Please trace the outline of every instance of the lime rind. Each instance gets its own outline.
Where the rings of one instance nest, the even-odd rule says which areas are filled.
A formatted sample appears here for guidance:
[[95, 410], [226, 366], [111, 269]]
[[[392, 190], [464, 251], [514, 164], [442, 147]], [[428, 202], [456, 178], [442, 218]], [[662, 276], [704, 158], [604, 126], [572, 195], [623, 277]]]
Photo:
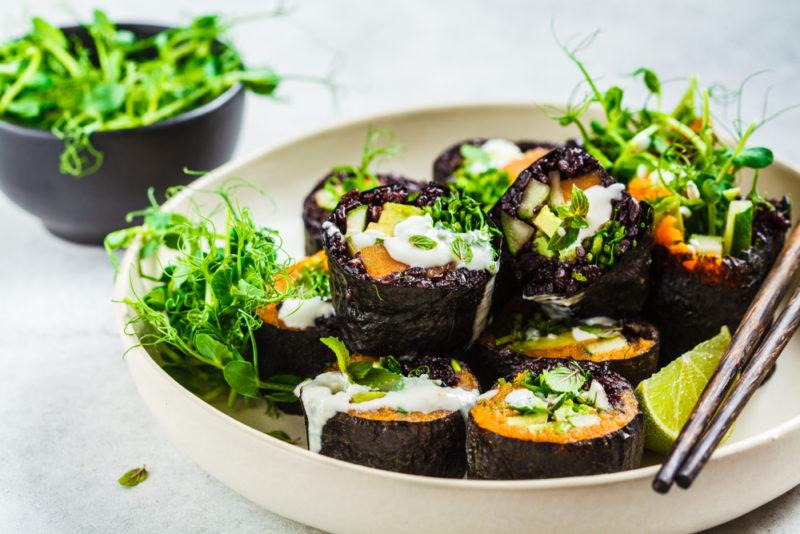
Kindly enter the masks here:
[[723, 327], [718, 335], [701, 343], [672, 362], [646, 380], [642, 381], [636, 389], [636, 393], [645, 415], [645, 445], [648, 449], [665, 454], [669, 451], [699, 398], [730, 342], [730, 334], [727, 327]]

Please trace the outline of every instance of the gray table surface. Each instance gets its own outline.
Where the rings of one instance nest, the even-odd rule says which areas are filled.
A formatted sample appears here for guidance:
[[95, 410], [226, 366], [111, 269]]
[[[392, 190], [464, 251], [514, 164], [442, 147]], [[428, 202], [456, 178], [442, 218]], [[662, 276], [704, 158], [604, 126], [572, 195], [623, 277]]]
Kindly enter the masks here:
[[[282, 93], [289, 101], [277, 102], [249, 97], [240, 154], [336, 120], [397, 107], [468, 100], [526, 100], [563, 101], [580, 77], [555, 44], [550, 28], [551, 18], [561, 36], [604, 30], [584, 56], [592, 72], [604, 79], [625, 84], [640, 99], [639, 83], [623, 77], [641, 65], [653, 68], [665, 79], [694, 74], [733, 87], [747, 75], [768, 67], [772, 71], [755, 80], [743, 104], [744, 117], [759, 117], [765, 89], [772, 85], [772, 110], [800, 101], [800, 43], [796, 34], [800, 3], [789, 0], [769, 3], [740, 0], [721, 2], [662, 1], [650, 2], [377, 1], [299, 1], [293, 16], [278, 20], [256, 20], [236, 26], [232, 32], [250, 64], [269, 63], [281, 71], [302, 74], [336, 71], [343, 88], [337, 105], [316, 85], [288, 83]], [[14, 532], [310, 532], [308, 528], [258, 508], [206, 474], [169, 441], [138, 396], [124, 364], [110, 302], [113, 275], [101, 249], [69, 244], [47, 234], [38, 221], [0, 197], [0, 227], [6, 234], [0, 268], [0, 530]], [[269, 10], [269, 4], [253, 0], [217, 2], [210, 0], [108, 0], [102, 3], [115, 19], [172, 23], [205, 12], [222, 11], [227, 15], [250, 15]], [[800, 532], [800, 487], [774, 501], [720, 528], [718, 532]], [[59, 22], [72, 20], [100, 2], [31, 0], [3, 3], [1, 29], [7, 37], [23, 30], [29, 14], [46, 14]], [[759, 131], [754, 140], [772, 146], [781, 157], [800, 160], [795, 133], [798, 113], [781, 116]], [[145, 462], [152, 478], [133, 490], [120, 489], [115, 479], [127, 469]]]

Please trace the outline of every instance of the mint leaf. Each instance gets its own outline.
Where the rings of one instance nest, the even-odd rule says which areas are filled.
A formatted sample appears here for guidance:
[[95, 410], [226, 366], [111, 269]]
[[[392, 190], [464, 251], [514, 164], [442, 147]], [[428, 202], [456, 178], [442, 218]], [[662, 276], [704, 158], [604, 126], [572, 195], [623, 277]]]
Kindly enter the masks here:
[[585, 192], [573, 184], [572, 191], [572, 195], [570, 205], [570, 211], [572, 216], [579, 217], [586, 217], [589, 210], [589, 202]]
[[429, 237], [422, 235], [412, 235], [409, 239], [409, 243], [416, 247], [423, 250], [431, 250], [436, 247], [437, 244], [436, 241]]
[[563, 235], [559, 232], [554, 233], [548, 243], [548, 250], [553, 251], [560, 251], [566, 249], [575, 242], [578, 236], [579, 230], [571, 226], [565, 228], [561, 227], [564, 230]]
[[470, 245], [461, 237], [458, 237], [453, 240], [450, 246], [451, 253], [461, 262], [468, 265], [474, 258], [474, 254]]

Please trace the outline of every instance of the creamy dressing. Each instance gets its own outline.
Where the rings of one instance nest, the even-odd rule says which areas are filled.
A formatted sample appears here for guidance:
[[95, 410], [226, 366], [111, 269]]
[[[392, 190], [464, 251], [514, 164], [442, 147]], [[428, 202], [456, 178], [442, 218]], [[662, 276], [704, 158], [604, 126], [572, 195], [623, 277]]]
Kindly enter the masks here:
[[582, 243], [584, 239], [594, 236], [600, 228], [610, 220], [613, 210], [612, 201], [619, 201], [625, 188], [624, 184], [619, 183], [615, 183], [605, 187], [598, 185], [592, 186], [583, 191], [588, 199], [589, 209], [586, 218], [588, 226], [579, 230], [578, 237], [569, 249], [573, 248]]
[[484, 400], [488, 400], [494, 397], [498, 392], [499, 391], [495, 389], [491, 389], [480, 395], [478, 398], [479, 401]]
[[509, 393], [504, 399], [507, 404], [512, 407], [518, 409], [547, 408], [547, 402], [543, 399], [537, 396], [529, 390], [524, 388], [522, 389], [516, 389]]
[[398, 389], [387, 393], [382, 397], [359, 403], [351, 403], [352, 395], [371, 391], [368, 387], [351, 383], [346, 376], [338, 372], [328, 372], [306, 381], [297, 386], [293, 393], [302, 400], [308, 424], [309, 451], [319, 452], [321, 448], [321, 438], [323, 429], [328, 420], [340, 412], [359, 411], [374, 411], [382, 408], [399, 409], [409, 412], [428, 413], [442, 410], [451, 412], [458, 411], [466, 418], [471, 407], [477, 402], [479, 394], [477, 390], [468, 390], [460, 388], [442, 387], [439, 380], [430, 380], [425, 375], [418, 377], [404, 377]]
[[[486, 233], [478, 230], [462, 233], [453, 232], [447, 229], [435, 227], [430, 214], [412, 216], [396, 224], [393, 230], [394, 236], [389, 236], [375, 229], [349, 235], [354, 245], [364, 244], [368, 246], [381, 240], [390, 257], [397, 261], [413, 267], [428, 268], [444, 266], [454, 262], [458, 268], [464, 267], [471, 270], [486, 270], [492, 272], [496, 271], [495, 253]], [[465, 263], [453, 254], [450, 246], [457, 238], [461, 238], [470, 246], [472, 253], [470, 261]], [[429, 249], [418, 247], [409, 240], [415, 236], [423, 236], [433, 241], [435, 245]]]
[[317, 318], [329, 317], [335, 314], [333, 306], [330, 300], [317, 296], [306, 299], [288, 298], [283, 301], [280, 306], [278, 317], [287, 327], [297, 329], [305, 329], [314, 326]]
[[488, 154], [490, 161], [488, 165], [484, 162], [478, 161], [473, 162], [468, 169], [471, 174], [480, 174], [488, 170], [501, 168], [511, 162], [519, 159], [523, 157], [523, 153], [516, 144], [508, 140], [499, 138], [486, 140], [480, 147], [484, 152]]

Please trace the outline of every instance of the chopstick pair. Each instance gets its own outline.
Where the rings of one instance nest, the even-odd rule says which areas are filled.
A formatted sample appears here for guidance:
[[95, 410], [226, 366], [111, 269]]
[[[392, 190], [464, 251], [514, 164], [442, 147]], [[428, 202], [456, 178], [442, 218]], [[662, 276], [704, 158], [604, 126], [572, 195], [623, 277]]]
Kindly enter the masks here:
[[[681, 431], [668, 457], [661, 467], [652, 484], [653, 490], [665, 494], [675, 481], [681, 488], [688, 488], [696, 478], [716, 447], [729, 430], [737, 417], [765, 378], [800, 323], [800, 286], [795, 290], [788, 304], [775, 321], [771, 320], [790, 287], [800, 264], [800, 223], [793, 230], [776, 262], [743, 318], [728, 348]], [[758, 345], [763, 336], [764, 342]]]

